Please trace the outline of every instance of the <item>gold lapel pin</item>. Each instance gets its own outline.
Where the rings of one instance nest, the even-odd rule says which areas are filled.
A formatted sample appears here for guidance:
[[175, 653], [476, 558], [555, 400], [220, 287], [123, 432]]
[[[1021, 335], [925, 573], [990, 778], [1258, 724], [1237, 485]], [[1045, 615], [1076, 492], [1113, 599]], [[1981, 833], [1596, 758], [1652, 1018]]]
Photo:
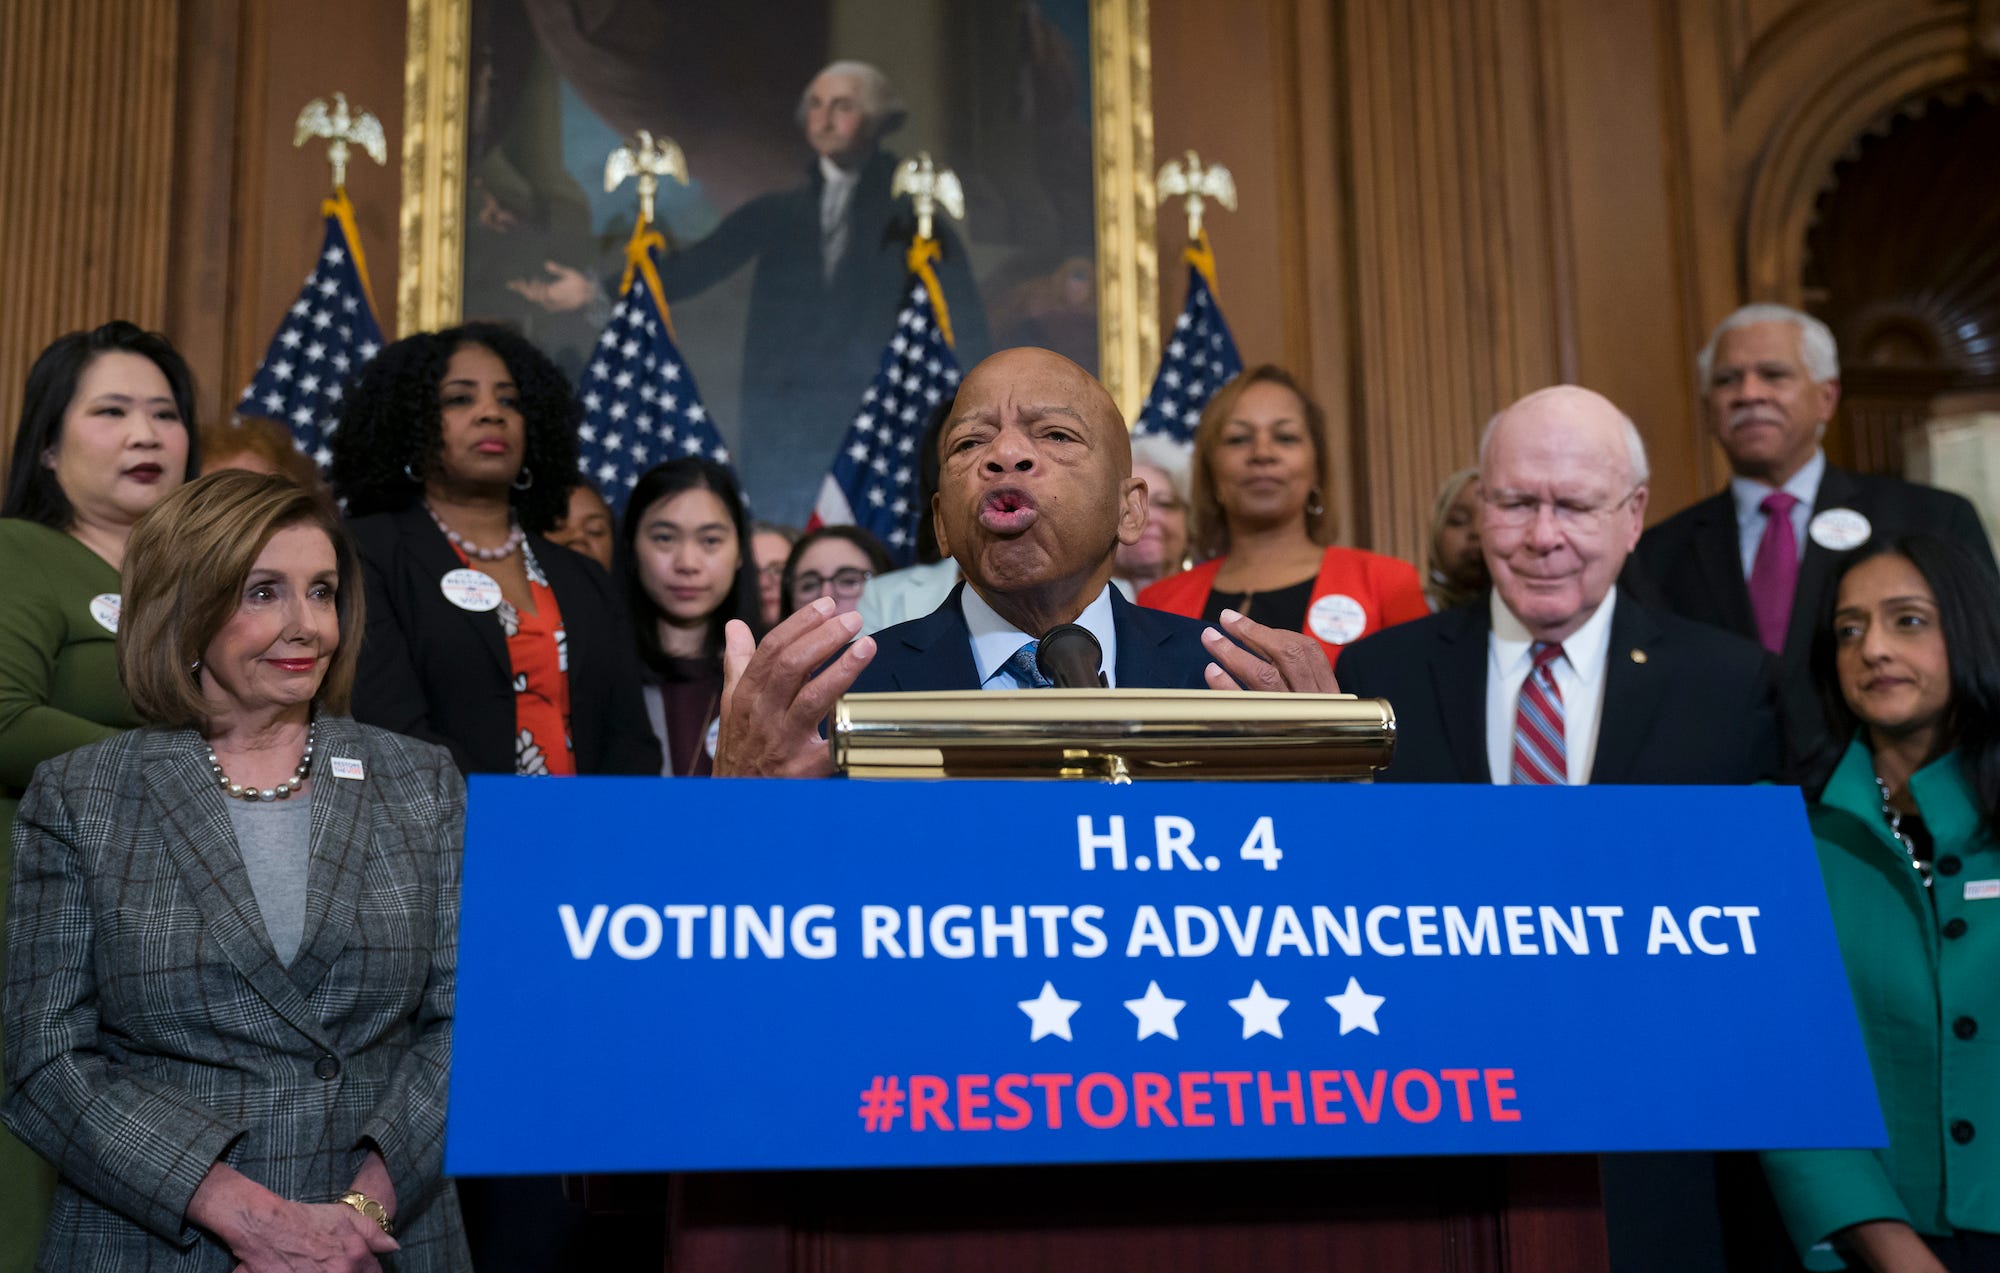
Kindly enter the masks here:
[[1630, 658], [1633, 663], [1638, 664], [1646, 664], [1648, 656], [1643, 649], [1634, 648], [1630, 652]]

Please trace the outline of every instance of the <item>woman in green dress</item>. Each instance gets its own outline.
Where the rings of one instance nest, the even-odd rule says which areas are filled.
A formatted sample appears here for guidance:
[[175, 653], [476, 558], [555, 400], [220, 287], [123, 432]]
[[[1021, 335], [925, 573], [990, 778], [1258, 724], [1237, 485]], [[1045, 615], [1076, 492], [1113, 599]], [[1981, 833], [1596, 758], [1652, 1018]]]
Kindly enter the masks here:
[[1832, 608], [1815, 635], [1814, 668], [1835, 738], [1847, 740], [1809, 808], [1822, 874], [1888, 1134], [1887, 1149], [1768, 1152], [1764, 1165], [1782, 1214], [1808, 1269], [1864, 1269], [1890, 1273], [1956, 1273], [2000, 1269], [2000, 897], [2000, 576], [1957, 544], [1919, 534], [1867, 546], [1839, 565]]
[[[123, 690], [116, 669], [115, 646], [125, 542], [136, 520], [198, 470], [191, 380], [185, 363], [165, 338], [123, 321], [64, 335], [42, 352], [29, 373], [0, 516], [0, 879], [11, 869], [11, 835], [18, 800], [40, 762], [141, 724]], [[52, 1168], [0, 1129], [0, 1273], [31, 1269], [54, 1183]], [[0, 889], [0, 922], [4, 922], [5, 891]]]

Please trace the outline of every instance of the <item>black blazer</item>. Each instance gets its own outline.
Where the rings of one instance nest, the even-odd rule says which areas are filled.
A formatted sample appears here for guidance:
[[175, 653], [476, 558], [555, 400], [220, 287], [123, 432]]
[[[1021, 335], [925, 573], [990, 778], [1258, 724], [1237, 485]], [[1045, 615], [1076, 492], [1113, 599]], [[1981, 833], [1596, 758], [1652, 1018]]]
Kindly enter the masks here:
[[[1720, 627], [1754, 641], [1759, 639], [1741, 563], [1740, 537], [1732, 495], [1727, 489], [1695, 504], [1646, 531], [1627, 565], [1621, 585], [1646, 603], [1696, 621]], [[1828, 465], [1824, 472], [1812, 512], [1848, 507], [1868, 518], [1876, 540], [1922, 531], [1958, 541], [1992, 564], [1992, 548], [1973, 506], [1960, 495], [1892, 478], [1854, 473]], [[1787, 768], [1804, 769], [1831, 743], [1809, 668], [1812, 629], [1822, 611], [1840, 553], [1822, 547], [1808, 536], [1804, 542], [1794, 603], [1780, 662], [1779, 689]]]
[[[879, 651], [852, 688], [856, 692], [978, 690], [981, 684], [972, 655], [969, 630], [959, 600], [966, 585], [961, 581], [938, 608], [926, 616], [895, 625], [874, 634]], [[1117, 641], [1116, 682], [1120, 688], [1205, 689], [1204, 669], [1213, 660], [1199, 639], [1209, 624], [1133, 605], [1113, 587], [1111, 600]]]
[[[1775, 777], [1779, 761], [1774, 686], [1767, 653], [1750, 641], [1649, 609], [1621, 592], [1612, 616], [1605, 686], [1591, 776], [1592, 784], [1742, 784]], [[1340, 684], [1344, 692], [1388, 699], [1396, 712], [1396, 749], [1392, 763], [1377, 780], [1395, 782], [1490, 783], [1485, 716], [1491, 618], [1484, 600], [1375, 633], [1346, 649], [1340, 660]]]
[[[504, 637], [495, 614], [463, 611], [443, 597], [441, 577], [463, 564], [422, 506], [397, 512], [368, 515], [348, 523], [361, 555], [367, 607], [366, 626], [353, 697], [354, 718], [406, 735], [443, 744], [466, 774], [515, 772], [515, 699]], [[580, 555], [530, 534], [529, 541], [561, 609], [568, 647], [572, 742], [579, 774], [660, 774], [660, 749], [645, 713], [637, 651], [622, 607], [604, 570]]]

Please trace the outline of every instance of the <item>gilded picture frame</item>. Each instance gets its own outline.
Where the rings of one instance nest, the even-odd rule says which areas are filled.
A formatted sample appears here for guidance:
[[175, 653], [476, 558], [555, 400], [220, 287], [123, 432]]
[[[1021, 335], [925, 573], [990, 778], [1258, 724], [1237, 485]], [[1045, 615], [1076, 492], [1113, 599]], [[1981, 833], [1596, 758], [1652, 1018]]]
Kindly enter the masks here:
[[[1099, 375], [1128, 417], [1136, 413], [1158, 359], [1158, 272], [1147, 0], [1089, 0]], [[465, 284], [467, 145], [472, 0], [409, 0], [397, 291], [397, 332], [435, 329], [459, 320]]]

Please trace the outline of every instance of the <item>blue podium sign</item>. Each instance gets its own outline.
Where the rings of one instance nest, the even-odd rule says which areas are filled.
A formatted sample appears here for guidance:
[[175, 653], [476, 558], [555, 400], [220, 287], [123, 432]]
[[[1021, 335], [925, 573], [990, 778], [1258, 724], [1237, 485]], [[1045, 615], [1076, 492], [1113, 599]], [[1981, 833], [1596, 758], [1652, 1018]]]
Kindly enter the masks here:
[[1799, 796], [1794, 789], [1392, 787], [1293, 785], [474, 779], [471, 785], [447, 1167], [454, 1174], [847, 1167], [1352, 1156], [1883, 1146], [1886, 1140]]

